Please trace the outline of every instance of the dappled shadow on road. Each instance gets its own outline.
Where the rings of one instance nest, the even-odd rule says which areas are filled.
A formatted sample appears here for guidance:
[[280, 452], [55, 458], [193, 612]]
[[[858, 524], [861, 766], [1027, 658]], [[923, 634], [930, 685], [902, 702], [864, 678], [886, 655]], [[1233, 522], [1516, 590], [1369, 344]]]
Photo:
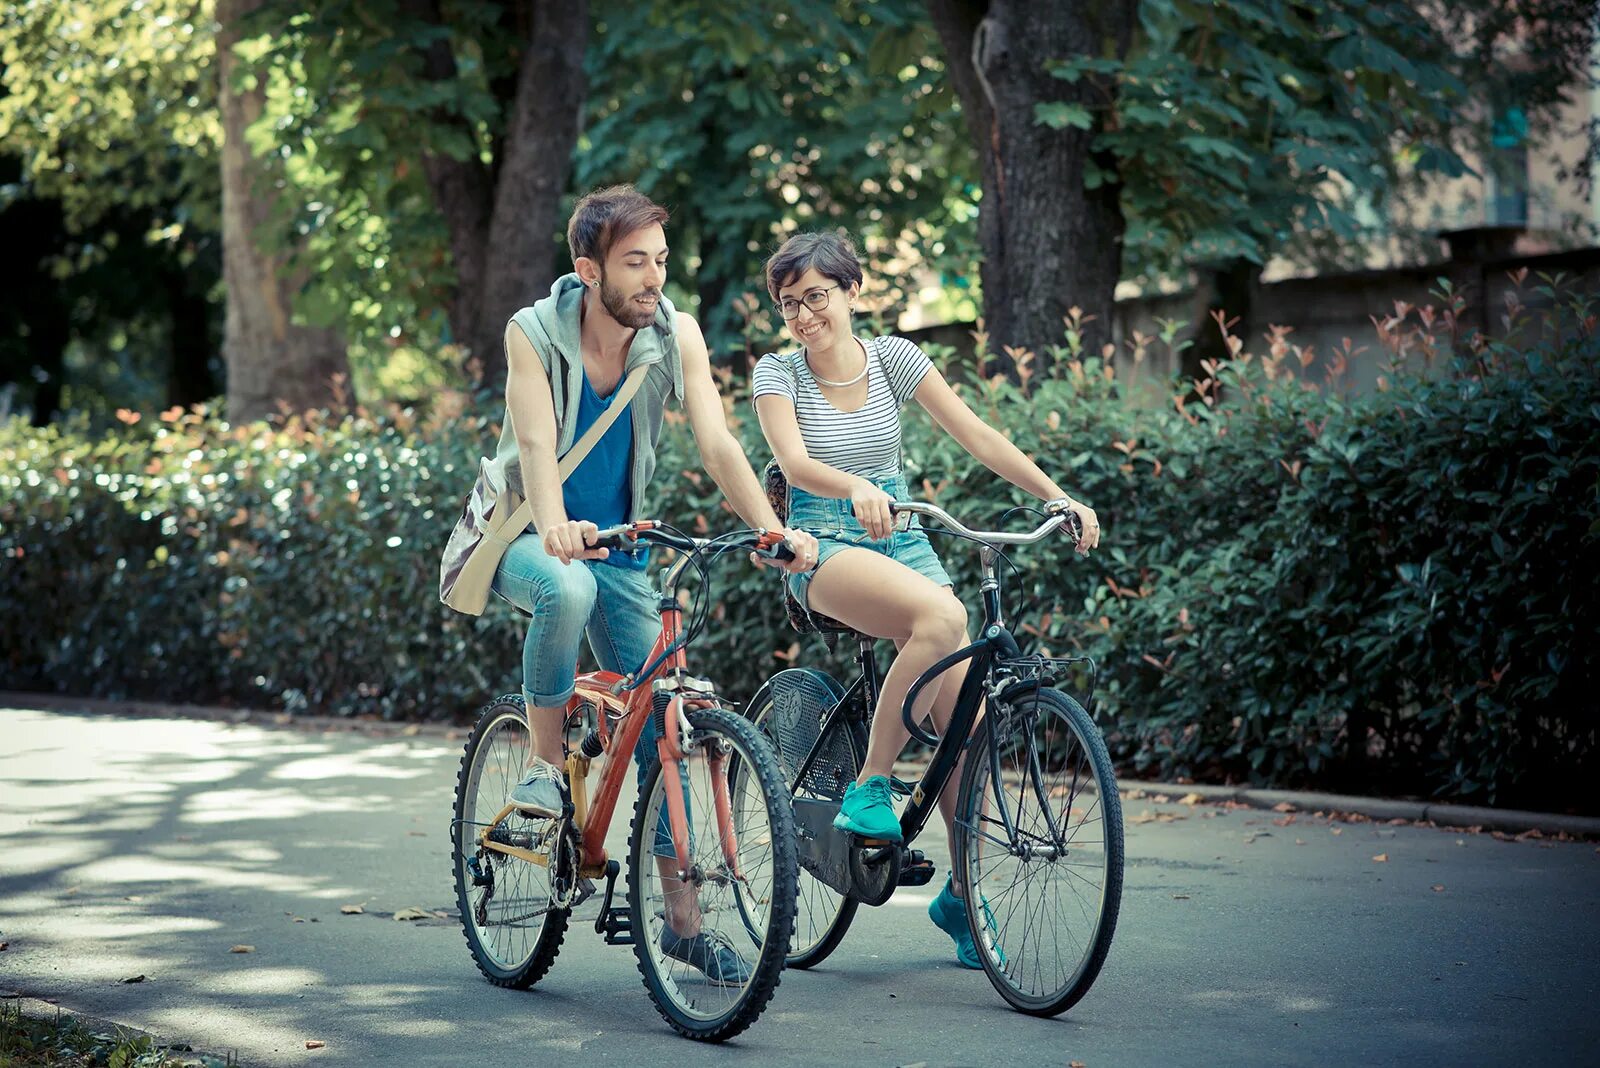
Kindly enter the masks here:
[[[488, 986], [473, 970], [453, 917], [412, 925], [388, 918], [403, 906], [451, 911], [447, 817], [460, 742], [424, 737], [375, 739], [342, 732], [314, 733], [222, 724], [3, 710], [0, 725], [11, 746], [0, 758], [0, 922], [8, 941], [4, 986], [184, 1038], [251, 1051], [263, 1059], [304, 1051], [304, 1040], [344, 1036], [346, 1054], [397, 1039], [439, 1041], [441, 1050], [483, 1025], [483, 1016], [442, 1013], [436, 1008], [469, 987], [479, 1010], [583, 1015], [580, 999], [544, 991], [537, 998]], [[605, 1012], [606, 1029], [653, 1029], [653, 1013], [633, 999], [625, 1012]], [[520, 1048], [568, 1048], [570, 1040], [529, 1034]], [[361, 905], [360, 915], [341, 914], [341, 905]]]

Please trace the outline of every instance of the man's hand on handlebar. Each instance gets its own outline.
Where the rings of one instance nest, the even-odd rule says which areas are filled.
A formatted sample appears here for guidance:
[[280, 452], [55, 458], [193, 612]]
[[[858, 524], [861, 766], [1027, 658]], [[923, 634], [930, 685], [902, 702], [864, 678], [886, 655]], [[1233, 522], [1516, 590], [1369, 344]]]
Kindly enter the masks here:
[[1075, 535], [1075, 545], [1077, 553], [1084, 555], [1098, 547], [1100, 539], [1100, 526], [1095, 510], [1067, 496], [1047, 502], [1046, 509], [1052, 514], [1067, 513], [1075, 522], [1070, 521], [1063, 527], [1071, 536]]
[[552, 526], [541, 534], [542, 544], [547, 553], [566, 565], [575, 560], [604, 560], [609, 554], [609, 549], [592, 547], [599, 531], [595, 523], [587, 521], [569, 520]]

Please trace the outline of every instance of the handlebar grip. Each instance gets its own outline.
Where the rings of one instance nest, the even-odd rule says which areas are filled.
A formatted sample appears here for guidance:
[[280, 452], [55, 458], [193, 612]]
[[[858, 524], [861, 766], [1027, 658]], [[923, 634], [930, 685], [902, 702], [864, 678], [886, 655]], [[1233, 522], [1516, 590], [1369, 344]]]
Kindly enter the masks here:
[[760, 557], [781, 562], [788, 562], [795, 559], [796, 555], [787, 541], [781, 539], [770, 545], [764, 545], [759, 542], [753, 551]]

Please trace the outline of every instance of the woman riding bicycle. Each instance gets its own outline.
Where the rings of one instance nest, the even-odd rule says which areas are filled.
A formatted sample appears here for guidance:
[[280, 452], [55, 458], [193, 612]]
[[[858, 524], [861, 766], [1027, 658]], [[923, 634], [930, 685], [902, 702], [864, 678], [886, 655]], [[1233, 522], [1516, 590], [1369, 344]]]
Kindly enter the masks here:
[[[1083, 529], [1076, 549], [1083, 554], [1099, 545], [1099, 526], [1094, 510], [1074, 501], [1014, 444], [971, 411], [917, 346], [902, 337], [856, 337], [850, 324], [864, 275], [850, 240], [834, 233], [808, 233], [791, 237], [766, 263], [766, 286], [799, 350], [763, 355], [753, 373], [753, 394], [762, 430], [790, 486], [789, 526], [818, 534], [818, 565], [812, 572], [788, 575], [789, 590], [806, 611], [828, 616], [863, 634], [894, 640], [899, 652], [880, 690], [866, 758], [856, 781], [848, 787], [835, 826], [867, 838], [901, 841], [891, 790], [893, 763], [909, 739], [899, 712], [910, 685], [935, 662], [967, 643], [967, 614], [925, 533], [915, 528], [896, 532], [889, 504], [908, 495], [901, 463], [900, 409], [913, 398], [976, 459], [1018, 488], [1077, 513]], [[962, 965], [981, 967], [965, 918], [962, 887], [953, 873], [928, 910], [932, 921], [953, 938]], [[913, 713], [945, 728], [966, 670], [960, 666], [929, 683], [920, 693]], [[947, 826], [954, 819], [957, 775], [938, 799]]]

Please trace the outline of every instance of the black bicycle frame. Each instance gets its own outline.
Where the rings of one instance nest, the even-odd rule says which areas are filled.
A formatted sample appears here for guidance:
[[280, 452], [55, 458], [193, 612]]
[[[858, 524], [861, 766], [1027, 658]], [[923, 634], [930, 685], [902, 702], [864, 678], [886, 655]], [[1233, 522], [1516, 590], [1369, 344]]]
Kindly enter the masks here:
[[[984, 577], [981, 590], [984, 617], [981, 638], [930, 666], [909, 688], [901, 708], [902, 720], [911, 736], [935, 749], [927, 773], [912, 791], [911, 800], [901, 816], [902, 841], [908, 844], [921, 833], [958, 763], [977, 719], [985, 685], [994, 662], [1019, 658], [1021, 653], [1013, 634], [1002, 624], [995, 551], [985, 545], [982, 550]], [[807, 777], [829, 738], [856, 699], [869, 711], [876, 703], [880, 684], [872, 639], [863, 637], [858, 654], [860, 675], [826, 713], [816, 740], [795, 776], [796, 789]], [[970, 662], [949, 723], [942, 739], [932, 735], [913, 722], [912, 710], [917, 697], [928, 683], [963, 662]], [[1009, 839], [1015, 842], [1016, 832], [1004, 797], [997, 797], [1001, 818]], [[1043, 790], [1036, 754], [1031, 755], [1029, 772], [1036, 789]], [[1051, 834], [1059, 847], [1059, 833], [1051, 819]], [[991, 750], [991, 760], [998, 760], [997, 751]], [[992, 781], [999, 782], [998, 769]]]

